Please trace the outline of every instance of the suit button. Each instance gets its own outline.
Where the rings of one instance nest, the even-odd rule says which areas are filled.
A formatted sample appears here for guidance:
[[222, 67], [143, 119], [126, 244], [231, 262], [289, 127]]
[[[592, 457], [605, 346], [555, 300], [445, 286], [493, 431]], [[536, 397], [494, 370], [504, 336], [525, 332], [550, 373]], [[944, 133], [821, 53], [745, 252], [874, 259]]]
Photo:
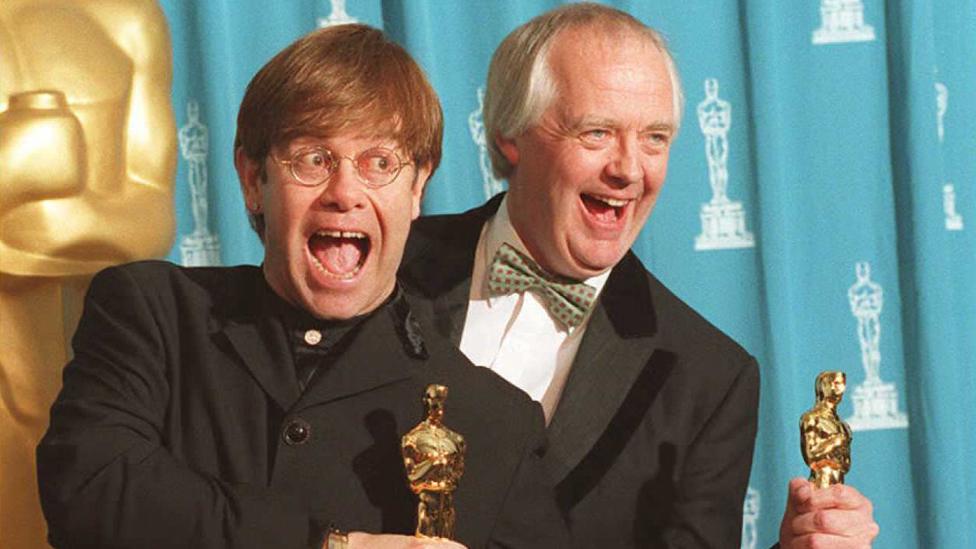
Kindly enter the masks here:
[[311, 427], [306, 421], [296, 418], [289, 422], [283, 431], [282, 437], [285, 443], [292, 446], [304, 444], [309, 439], [311, 432]]

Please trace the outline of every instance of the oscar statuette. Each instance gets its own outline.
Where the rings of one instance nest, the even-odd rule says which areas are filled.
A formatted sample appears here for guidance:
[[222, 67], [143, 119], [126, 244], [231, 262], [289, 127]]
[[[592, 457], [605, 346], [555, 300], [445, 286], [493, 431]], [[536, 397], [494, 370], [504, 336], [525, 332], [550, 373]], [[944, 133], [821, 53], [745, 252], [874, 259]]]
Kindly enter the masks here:
[[421, 422], [402, 437], [401, 448], [409, 488], [419, 497], [416, 536], [424, 537], [453, 539], [456, 519], [453, 503], [453, 493], [464, 470], [465, 441], [462, 436], [443, 425], [444, 405], [449, 389], [442, 385], [428, 385], [423, 396], [425, 417]]
[[850, 450], [852, 435], [850, 427], [837, 415], [837, 407], [841, 400], [846, 388], [846, 374], [838, 371], [824, 371], [817, 376], [815, 384], [816, 404], [801, 416], [800, 425], [801, 451], [805, 462], [810, 468], [810, 480], [816, 488], [824, 488], [834, 484], [843, 484], [845, 475], [851, 470]]

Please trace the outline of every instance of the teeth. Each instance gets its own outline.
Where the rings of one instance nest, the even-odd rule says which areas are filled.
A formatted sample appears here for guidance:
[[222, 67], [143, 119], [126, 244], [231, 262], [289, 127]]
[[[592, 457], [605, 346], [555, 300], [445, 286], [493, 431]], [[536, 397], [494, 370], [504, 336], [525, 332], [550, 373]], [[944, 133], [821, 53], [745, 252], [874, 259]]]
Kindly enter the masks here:
[[347, 280], [356, 276], [362, 267], [361, 265], [357, 265], [351, 272], [341, 275], [327, 271], [315, 256], [310, 255], [311, 262], [319, 272], [330, 278], [341, 280]]
[[612, 207], [621, 207], [626, 205], [630, 200], [616, 199], [608, 197], [604, 197], [593, 195], [586, 195], [593, 199], [604, 203]]
[[367, 235], [364, 233], [356, 231], [323, 230], [319, 230], [315, 235], [339, 238], [351, 238], [366, 239]]

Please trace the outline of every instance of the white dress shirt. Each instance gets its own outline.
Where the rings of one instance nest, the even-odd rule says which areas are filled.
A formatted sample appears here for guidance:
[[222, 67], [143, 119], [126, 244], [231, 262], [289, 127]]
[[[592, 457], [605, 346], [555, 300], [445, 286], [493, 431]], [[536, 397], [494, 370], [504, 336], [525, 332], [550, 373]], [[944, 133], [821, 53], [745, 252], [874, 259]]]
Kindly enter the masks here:
[[[548, 313], [544, 300], [533, 291], [491, 297], [487, 283], [487, 275], [496, 252], [503, 243], [507, 243], [527, 256], [531, 256], [512, 225], [508, 214], [506, 197], [501, 203], [495, 216], [486, 223], [482, 230], [475, 254], [469, 303], [460, 345], [461, 351], [476, 365], [488, 367], [541, 403], [548, 423], [557, 405], [592, 311], [588, 311], [582, 323], [574, 328], [569, 328]], [[595, 288], [598, 297], [609, 276], [610, 270], [583, 281]]]

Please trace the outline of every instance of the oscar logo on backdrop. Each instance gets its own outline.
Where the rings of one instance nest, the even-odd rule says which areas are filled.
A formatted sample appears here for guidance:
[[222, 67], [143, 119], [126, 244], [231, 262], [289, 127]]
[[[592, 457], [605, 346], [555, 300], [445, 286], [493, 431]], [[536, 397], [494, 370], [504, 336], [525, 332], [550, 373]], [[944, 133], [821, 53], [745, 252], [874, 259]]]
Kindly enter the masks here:
[[698, 105], [697, 110], [700, 128], [705, 138], [705, 148], [712, 198], [708, 203], [702, 204], [700, 215], [702, 226], [702, 233], [695, 239], [695, 250], [706, 250], [746, 248], [755, 247], [754, 235], [746, 229], [746, 214], [742, 203], [730, 200], [727, 193], [729, 176], [728, 168], [729, 146], [728, 133], [731, 127], [731, 106], [729, 102], [719, 98], [719, 84], [717, 79], [709, 78], [704, 83], [706, 98]]
[[201, 123], [198, 102], [191, 100], [187, 105], [188, 122], [180, 128], [178, 135], [181, 154], [187, 165], [191, 204], [191, 211], [194, 223], [192, 232], [182, 239], [180, 246], [182, 265], [187, 266], [220, 266], [220, 245], [218, 236], [210, 231], [208, 216], [208, 183], [207, 158], [209, 147], [209, 129]]
[[33, 450], [48, 424], [48, 410], [60, 386], [60, 373], [70, 353], [66, 341], [76, 325], [84, 292], [93, 273], [112, 264], [166, 254], [172, 241], [174, 229], [172, 184], [176, 164], [176, 133], [170, 101], [171, 52], [164, 14], [152, 1], [3, 0], [0, 4], [0, 173], [0, 510], [0, 545], [6, 549], [45, 548], [46, 527], [39, 506]]
[[873, 41], [875, 37], [874, 28], [864, 22], [864, 8], [862, 0], [821, 0], [820, 12], [821, 18], [821, 27], [814, 31], [812, 37], [812, 43], [816, 45], [854, 42]]
[[[953, 183], [947, 181], [942, 188], [942, 197], [943, 211], [945, 215], [945, 229], [948, 231], [960, 231], [964, 229], [964, 225], [962, 216], [956, 209], [956, 192]], [[949, 91], [946, 85], [940, 82], [936, 82], [935, 85], [936, 98], [937, 132], [940, 145], [944, 142], [945, 136], [945, 116], [948, 110]]]
[[483, 117], [484, 88], [480, 86], [477, 90], [478, 108], [470, 113], [468, 120], [470, 134], [473, 141], [479, 150], [479, 167], [482, 174], [484, 198], [486, 200], [505, 190], [505, 181], [494, 176], [488, 148]]
[[956, 211], [956, 195], [953, 183], [946, 183], [943, 187], [943, 209], [945, 216], [945, 228], [949, 231], [960, 231], [964, 229], [963, 217]]
[[882, 356], [880, 350], [881, 327], [880, 318], [883, 306], [883, 288], [870, 278], [870, 264], [866, 262], [858, 262], [855, 267], [856, 281], [848, 290], [848, 295], [851, 311], [857, 321], [857, 334], [860, 346], [862, 366], [865, 372], [865, 381], [856, 387], [853, 394], [854, 414], [847, 421], [854, 431], [881, 429], [906, 428], [908, 424], [908, 417], [898, 410], [898, 393], [894, 383], [881, 381], [880, 373]]
[[345, 0], [331, 0], [331, 12], [327, 17], [318, 19], [318, 27], [323, 28], [333, 26], [358, 22], [358, 20], [350, 16], [347, 12], [345, 6]]
[[761, 501], [759, 492], [753, 488], [749, 487], [744, 501], [743, 514], [743, 525], [740, 549], [756, 549], [758, 542], [758, 523], [760, 512], [760, 507]]
[[937, 108], [936, 112], [937, 118], [937, 131], [939, 143], [943, 143], [945, 131], [944, 121], [948, 108], [948, 98], [949, 94], [947, 86], [940, 82], [936, 82], [934, 85], [936, 93], [936, 102]]

